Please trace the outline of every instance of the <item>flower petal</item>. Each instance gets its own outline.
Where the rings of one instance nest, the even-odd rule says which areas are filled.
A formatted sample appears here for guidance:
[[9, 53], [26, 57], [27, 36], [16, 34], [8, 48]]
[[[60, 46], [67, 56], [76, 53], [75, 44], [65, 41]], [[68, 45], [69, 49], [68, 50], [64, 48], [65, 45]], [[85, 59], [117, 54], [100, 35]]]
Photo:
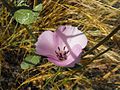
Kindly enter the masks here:
[[[75, 45], [72, 49], [72, 51], [70, 51], [70, 55], [68, 56], [67, 60], [63, 61], [57, 60], [51, 57], [48, 58], [48, 60], [58, 66], [72, 67], [77, 63], [79, 62], [80, 58], [79, 56], [81, 55], [82, 49], [80, 45], [78, 44], [79, 45]], [[74, 54], [74, 55], [73, 56], [73, 54]]]
[[[68, 25], [64, 26], [60, 26], [56, 32], [56, 35], [63, 40], [64, 40], [65, 38], [68, 44], [69, 42], [70, 47], [72, 47], [77, 44], [80, 44], [82, 48], [86, 48], [84, 47], [86, 46], [88, 41], [86, 36], [79, 30], [78, 31], [77, 27], [69, 26], [71, 25]], [[64, 42], [65, 41], [63, 41], [63, 42]]]
[[57, 47], [56, 42], [56, 40], [54, 36], [54, 33], [50, 31], [46, 31], [44, 32], [39, 36], [38, 40], [35, 45], [36, 45], [36, 53], [40, 55], [47, 56], [56, 56], [54, 55], [55, 51], [56, 47]]

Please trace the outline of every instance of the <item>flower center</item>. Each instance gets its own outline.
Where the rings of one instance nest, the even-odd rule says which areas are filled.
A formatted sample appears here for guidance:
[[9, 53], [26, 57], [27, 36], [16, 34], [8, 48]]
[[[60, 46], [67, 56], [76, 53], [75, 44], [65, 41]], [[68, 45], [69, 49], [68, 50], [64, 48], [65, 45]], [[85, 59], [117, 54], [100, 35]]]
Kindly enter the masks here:
[[67, 57], [68, 53], [70, 52], [65, 50], [66, 46], [63, 46], [65, 47], [61, 50], [58, 46], [58, 50], [54, 52], [57, 54], [55, 55], [59, 58], [58, 59], [62, 61], [67, 59]]

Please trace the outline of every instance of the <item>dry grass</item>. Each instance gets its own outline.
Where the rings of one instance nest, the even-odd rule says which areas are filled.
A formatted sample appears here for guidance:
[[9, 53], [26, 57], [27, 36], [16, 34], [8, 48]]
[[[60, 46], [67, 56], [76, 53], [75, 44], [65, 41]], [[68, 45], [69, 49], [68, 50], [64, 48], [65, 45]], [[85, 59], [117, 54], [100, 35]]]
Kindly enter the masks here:
[[[120, 69], [120, 31], [117, 32], [117, 33], [107, 40], [101, 45], [91, 52], [84, 56], [80, 63], [83, 65], [79, 65], [74, 68], [61, 68], [56, 66], [51, 63], [47, 62], [46, 60], [42, 61], [40, 65], [34, 68], [23, 71], [21, 70], [19, 66], [21, 62], [26, 55], [27, 54], [33, 54], [34, 52], [34, 47], [33, 47], [36, 40], [30, 35], [29, 34], [24, 26], [17, 23], [14, 20], [10, 15], [10, 14], [4, 6], [1, 7], [0, 17], [1, 15], [0, 22], [0, 44], [1, 48], [0, 48], [2, 67], [6, 69], [6, 63], [8, 64], [7, 68], [10, 68], [11, 66], [6, 60], [6, 58], [11, 60], [9, 62], [13, 63], [14, 61], [17, 65], [18, 69], [17, 74], [15, 74], [16, 79], [16, 83], [18, 83], [19, 87], [21, 90], [25, 87], [29, 85], [31, 85], [43, 90], [49, 90], [51, 87], [51, 90], [62, 90], [63, 88], [66, 90], [118, 90], [120, 83], [120, 75], [119, 77]], [[87, 52], [107, 36], [112, 31], [119, 25], [120, 25], [120, 1], [118, 0], [44, 0], [43, 3], [43, 10], [40, 14], [40, 18], [35, 22], [31, 25], [30, 29], [32, 30], [32, 33], [36, 39], [40, 35], [42, 31], [46, 30], [50, 30], [54, 31], [59, 26], [68, 24], [79, 27], [83, 32], [87, 35], [89, 42], [85, 50], [83, 51]], [[11, 54], [16, 56], [8, 57], [6, 57], [6, 53], [7, 55]], [[14, 84], [12, 88], [16, 89], [16, 85], [15, 87]], [[15, 70], [14, 69], [11, 73], [15, 72]], [[89, 61], [92, 60], [92, 62]]]

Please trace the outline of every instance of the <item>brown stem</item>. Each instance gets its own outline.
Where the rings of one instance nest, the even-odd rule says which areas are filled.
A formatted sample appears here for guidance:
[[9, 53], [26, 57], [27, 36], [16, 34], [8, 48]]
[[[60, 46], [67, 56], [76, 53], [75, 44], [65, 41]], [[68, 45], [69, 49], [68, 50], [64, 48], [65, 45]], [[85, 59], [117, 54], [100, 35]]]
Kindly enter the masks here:
[[120, 30], [120, 25], [118, 25], [112, 32], [103, 39], [97, 44], [92, 48], [84, 54], [83, 53], [82, 58], [93, 51], [94, 50], [104, 43], [108, 40], [109, 40], [110, 36], [111, 37], [116, 33], [118, 33], [116, 32]]

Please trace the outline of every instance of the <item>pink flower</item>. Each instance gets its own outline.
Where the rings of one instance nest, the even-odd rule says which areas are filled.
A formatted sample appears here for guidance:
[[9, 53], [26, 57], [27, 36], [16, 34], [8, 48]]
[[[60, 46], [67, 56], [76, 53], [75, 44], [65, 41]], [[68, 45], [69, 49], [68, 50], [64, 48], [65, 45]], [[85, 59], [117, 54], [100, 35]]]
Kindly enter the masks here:
[[50, 62], [51, 62], [58, 66], [71, 67], [72, 67], [77, 63], [79, 63], [80, 58], [82, 51], [82, 50], [87, 44], [87, 39], [85, 35], [79, 30], [78, 31], [77, 27], [69, 26], [71, 25], [68, 25], [64, 26], [60, 26], [55, 32], [47, 31], [43, 32], [39, 37], [38, 40], [35, 45], [36, 45], [36, 53], [40, 55], [46, 56]]

